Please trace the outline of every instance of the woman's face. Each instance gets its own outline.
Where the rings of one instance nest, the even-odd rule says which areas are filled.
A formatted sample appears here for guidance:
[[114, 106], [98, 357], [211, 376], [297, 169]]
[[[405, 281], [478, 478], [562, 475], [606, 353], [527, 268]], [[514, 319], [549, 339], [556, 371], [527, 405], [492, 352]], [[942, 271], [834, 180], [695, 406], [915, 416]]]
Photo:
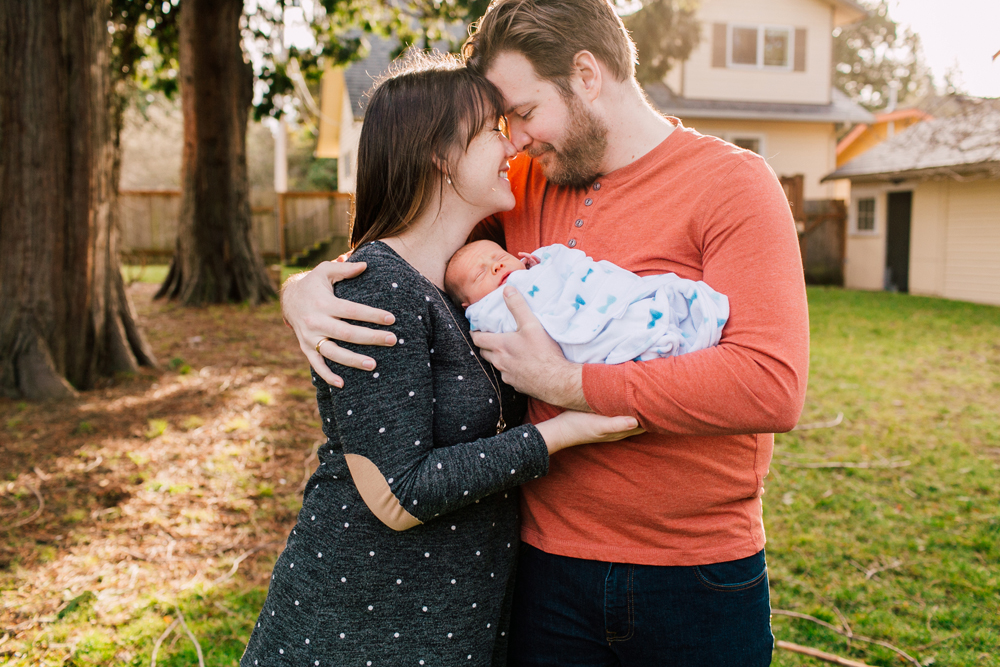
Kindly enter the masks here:
[[516, 205], [507, 176], [509, 165], [508, 160], [517, 154], [513, 145], [498, 128], [486, 128], [475, 137], [465, 152], [459, 158], [450, 176], [454, 187], [463, 199], [476, 207], [484, 209], [484, 216], [497, 212], [510, 210]]

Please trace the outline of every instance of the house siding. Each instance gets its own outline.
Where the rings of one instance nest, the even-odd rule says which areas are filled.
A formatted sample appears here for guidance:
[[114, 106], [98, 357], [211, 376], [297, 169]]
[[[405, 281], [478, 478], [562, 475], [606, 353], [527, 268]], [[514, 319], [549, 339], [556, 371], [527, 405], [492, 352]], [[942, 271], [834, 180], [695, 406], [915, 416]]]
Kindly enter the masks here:
[[945, 247], [944, 297], [975, 302], [1000, 305], [1000, 180], [984, 180], [969, 183], [953, 182], [948, 183], [947, 212], [947, 239]]
[[820, 179], [828, 173], [836, 158], [836, 146], [835, 127], [832, 123], [801, 123], [766, 121], [746, 121], [690, 118], [682, 118], [684, 124], [706, 134], [730, 140], [735, 136], [758, 136], [763, 139], [762, 154], [778, 176], [804, 175], [804, 195], [806, 199], [821, 199], [836, 198], [838, 185], [834, 183], [820, 183]]
[[[833, 8], [820, 0], [769, 0], [765, 3], [740, 0], [703, 0], [698, 15], [702, 23], [702, 41], [683, 65], [683, 71], [668, 80], [668, 85], [681, 85], [681, 89], [673, 88], [685, 97], [699, 99], [826, 104], [830, 104]], [[774, 25], [806, 30], [805, 71], [783, 70], [757, 70], [750, 68], [713, 67], [714, 24]], [[794, 45], [788, 55], [794, 61], [795, 50]]]
[[948, 219], [949, 183], [945, 181], [925, 182], [914, 189], [913, 209], [911, 223], [911, 270], [909, 278], [911, 293], [932, 296], [943, 296], [945, 289], [946, 248], [948, 227]]
[[[1000, 180], [989, 179], [969, 182], [945, 180], [887, 186], [854, 184], [849, 215], [845, 287], [855, 289], [882, 290], [885, 265], [887, 192], [913, 190], [909, 283], [910, 293], [995, 305], [1000, 305]], [[876, 230], [872, 233], [856, 233], [857, 200], [873, 196], [876, 201]]]

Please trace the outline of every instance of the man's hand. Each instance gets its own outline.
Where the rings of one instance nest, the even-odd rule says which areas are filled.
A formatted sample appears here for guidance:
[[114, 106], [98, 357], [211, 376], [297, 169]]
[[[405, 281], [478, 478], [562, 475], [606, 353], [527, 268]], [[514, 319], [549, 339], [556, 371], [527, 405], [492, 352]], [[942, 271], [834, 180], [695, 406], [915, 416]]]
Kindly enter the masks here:
[[340, 320], [351, 320], [382, 325], [392, 324], [395, 320], [391, 313], [337, 298], [331, 286], [338, 281], [355, 277], [365, 270], [366, 263], [324, 262], [307, 273], [290, 277], [285, 283], [281, 292], [282, 313], [286, 322], [294, 331], [303, 352], [316, 373], [332, 386], [343, 387], [343, 379], [328, 368], [325, 359], [353, 368], [368, 370], [375, 368], [375, 361], [368, 357], [348, 351], [336, 345], [332, 339], [355, 344], [391, 346], [397, 342], [394, 334], [346, 323]]
[[582, 390], [582, 365], [567, 361], [557, 343], [551, 338], [531, 311], [522, 295], [511, 285], [504, 288], [505, 301], [519, 329], [512, 333], [495, 333], [473, 332], [472, 337], [486, 359], [500, 371], [505, 382], [519, 391], [551, 404], [579, 411], [590, 411]]

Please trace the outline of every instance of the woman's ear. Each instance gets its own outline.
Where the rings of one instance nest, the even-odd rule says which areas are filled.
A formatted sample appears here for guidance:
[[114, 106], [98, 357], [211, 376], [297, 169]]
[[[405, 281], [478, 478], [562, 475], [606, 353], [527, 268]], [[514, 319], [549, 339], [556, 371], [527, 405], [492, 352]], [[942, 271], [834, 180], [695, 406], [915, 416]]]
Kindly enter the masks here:
[[448, 184], [452, 184], [450, 167], [447, 161], [437, 156], [433, 156], [432, 160], [435, 166], [442, 174]]

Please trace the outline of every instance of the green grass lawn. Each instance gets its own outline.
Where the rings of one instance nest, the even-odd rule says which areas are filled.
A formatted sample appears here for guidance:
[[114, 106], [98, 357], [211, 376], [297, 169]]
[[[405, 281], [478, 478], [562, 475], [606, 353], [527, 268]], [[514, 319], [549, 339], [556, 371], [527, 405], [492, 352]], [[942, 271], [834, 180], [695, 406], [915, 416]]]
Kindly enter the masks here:
[[[778, 435], [764, 502], [773, 608], [804, 612], [840, 626], [841, 613], [855, 634], [890, 642], [926, 664], [957, 666], [1000, 665], [1000, 369], [1000, 308], [892, 294], [813, 289], [809, 290], [812, 339], [810, 381], [802, 423], [827, 421], [843, 411], [845, 421], [837, 427]], [[888, 649], [847, 640], [811, 622], [774, 616], [775, 637], [859, 659], [875, 666], [905, 664]], [[809, 468], [805, 465], [838, 462], [900, 466], [877, 468]], [[778, 651], [775, 665], [826, 664]]]
[[[839, 627], [845, 622], [855, 634], [894, 644], [924, 664], [957, 667], [1000, 666], [1000, 334], [1000, 308], [891, 294], [809, 289], [812, 341], [810, 384], [802, 423], [829, 421], [842, 412], [845, 418], [838, 426], [779, 435], [764, 499], [773, 608], [813, 615]], [[237, 576], [219, 587], [189, 589], [179, 600], [155, 590], [112, 628], [94, 618], [86, 599], [47, 627], [37, 646], [77, 644], [70, 662], [51, 663], [34, 650], [28, 658], [9, 657], [11, 664], [149, 665], [154, 642], [177, 617], [176, 604], [204, 650], [206, 665], [236, 665], [264, 597], [266, 589]], [[908, 664], [889, 649], [844, 638], [806, 620], [774, 616], [775, 637], [884, 667]], [[184, 635], [162, 643], [156, 665], [186, 667], [198, 663], [193, 643]], [[780, 667], [830, 664], [779, 650], [773, 663]], [[814, 467], [848, 463], [869, 467]], [[153, 278], [152, 266], [142, 279]]]

